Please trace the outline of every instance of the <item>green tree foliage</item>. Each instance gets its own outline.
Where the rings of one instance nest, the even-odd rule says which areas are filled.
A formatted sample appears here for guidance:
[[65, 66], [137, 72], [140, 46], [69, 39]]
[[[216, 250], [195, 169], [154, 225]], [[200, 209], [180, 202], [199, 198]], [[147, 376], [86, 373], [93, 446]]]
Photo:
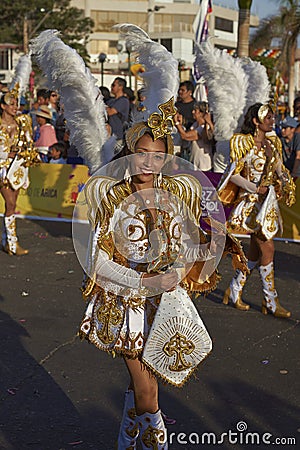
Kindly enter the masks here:
[[300, 32], [300, 9], [299, 0], [282, 0], [281, 3], [282, 4], [281, 11], [281, 21], [283, 33], [283, 56], [288, 64], [294, 60], [295, 56], [291, 53], [295, 53], [297, 45], [297, 39]]
[[75, 7], [70, 7], [70, 0], [61, 0], [57, 1], [49, 0], [1, 0], [0, 5], [0, 15], [1, 19], [0, 36], [0, 42], [5, 43], [13, 43], [23, 47], [24, 33], [24, 23], [26, 22], [28, 29], [28, 37], [31, 39], [43, 30], [50, 28], [56, 29], [62, 32], [62, 38], [65, 43], [75, 48], [84, 59], [88, 62], [88, 55], [86, 49], [86, 44], [93, 27], [93, 21], [89, 18], [85, 18], [83, 11]]
[[272, 84], [275, 83], [277, 71], [278, 71], [278, 58], [275, 59], [262, 56], [252, 56], [256, 49], [271, 49], [271, 45], [274, 38], [278, 38], [278, 42], [280, 43], [282, 39], [283, 29], [280, 16], [271, 16], [261, 21], [259, 27], [256, 31], [252, 36], [250, 43], [250, 57], [264, 65], [267, 69], [270, 80]]
[[[297, 39], [300, 32], [300, 9], [299, 0], [280, 0], [280, 11], [278, 15], [270, 17], [261, 22], [260, 26], [252, 38], [250, 46], [251, 50], [251, 54], [257, 48], [265, 48], [269, 49], [271, 46], [272, 39], [278, 38], [280, 47], [282, 53], [273, 68], [271, 79], [275, 77], [277, 70], [289, 83], [289, 101], [291, 104], [294, 94], [294, 71], [295, 55], [297, 47]], [[259, 59], [262, 63], [266, 65], [266, 61]]]
[[252, 1], [253, 0], [238, 0], [238, 3], [239, 9], [245, 9], [249, 10], [251, 9]]
[[265, 48], [269, 49], [271, 45], [273, 38], [281, 38], [283, 33], [283, 28], [280, 16], [271, 16], [260, 21], [260, 25], [252, 36], [250, 42], [250, 47], [251, 51], [252, 51], [258, 48]]

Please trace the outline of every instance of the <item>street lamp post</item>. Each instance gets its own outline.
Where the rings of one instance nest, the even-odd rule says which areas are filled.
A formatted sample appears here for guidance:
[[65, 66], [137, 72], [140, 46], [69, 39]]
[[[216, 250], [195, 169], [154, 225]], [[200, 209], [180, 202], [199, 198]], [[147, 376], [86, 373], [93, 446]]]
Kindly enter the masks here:
[[154, 29], [154, 12], [155, 0], [148, 0], [147, 19], [147, 30], [148, 34], [153, 33]]
[[99, 56], [99, 61], [101, 65], [101, 86], [104, 86], [104, 66], [103, 66], [107, 56], [105, 53], [100, 53]]
[[132, 88], [131, 75], [131, 59], [130, 57], [132, 48], [131, 47], [127, 42], [126, 45], [126, 51], [128, 55], [128, 71], [129, 83], [129, 87]]
[[116, 48], [118, 52], [118, 69], [119, 73], [121, 71], [120, 60], [120, 55], [123, 49], [123, 46], [119, 41], [116, 46]]
[[154, 13], [160, 11], [160, 9], [165, 8], [165, 6], [163, 6], [155, 5], [155, 0], [148, 0], [147, 17], [147, 30], [148, 34], [150, 34], [154, 32], [155, 24], [155, 20]]
[[183, 70], [185, 65], [185, 61], [181, 59], [179, 59], [178, 62], [179, 78], [179, 79], [181, 83], [182, 74], [182, 70]]
[[[129, 87], [132, 88], [131, 75], [131, 53], [132, 49], [130, 45], [126, 43], [125, 46], [125, 50], [128, 56], [127, 60], [128, 62], [128, 66], [127, 66], [129, 82]], [[121, 54], [123, 51], [123, 46], [119, 41], [116, 46], [116, 48], [119, 54]]]
[[25, 15], [23, 21], [23, 52], [26, 54], [28, 54], [29, 34], [28, 36], [28, 19], [27, 15]]

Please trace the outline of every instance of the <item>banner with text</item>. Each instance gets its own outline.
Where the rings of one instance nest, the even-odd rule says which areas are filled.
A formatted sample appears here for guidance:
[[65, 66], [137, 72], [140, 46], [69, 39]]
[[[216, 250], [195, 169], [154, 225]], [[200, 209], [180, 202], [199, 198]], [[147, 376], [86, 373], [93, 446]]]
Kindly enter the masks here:
[[[88, 168], [83, 165], [55, 164], [42, 164], [30, 168], [29, 173], [30, 185], [26, 191], [21, 188], [18, 198], [16, 212], [19, 215], [44, 218], [72, 219], [73, 211], [79, 192], [82, 190], [88, 178]], [[4, 213], [4, 202], [1, 195], [0, 204], [0, 212]]]
[[[88, 168], [83, 165], [68, 165], [40, 164], [39, 166], [31, 167], [29, 171], [30, 181], [30, 187], [25, 191], [21, 189], [17, 203], [16, 214], [27, 217], [35, 217], [49, 219], [71, 220], [73, 215], [73, 211], [78, 195], [83, 188], [89, 177]], [[284, 231], [282, 236], [278, 235], [278, 238], [283, 238], [292, 241], [300, 242], [300, 179], [297, 179], [296, 186], [296, 194], [297, 202], [290, 208], [280, 204], [283, 219]], [[83, 208], [79, 208], [82, 217], [77, 217], [78, 220], [87, 220], [86, 210]], [[0, 196], [0, 213], [4, 213], [4, 202], [2, 196]]]

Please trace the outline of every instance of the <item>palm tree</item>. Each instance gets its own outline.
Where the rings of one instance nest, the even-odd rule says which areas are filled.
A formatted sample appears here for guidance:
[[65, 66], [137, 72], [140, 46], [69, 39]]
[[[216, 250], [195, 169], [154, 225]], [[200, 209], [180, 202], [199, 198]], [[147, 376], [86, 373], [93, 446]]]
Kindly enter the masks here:
[[292, 112], [292, 110], [295, 94], [295, 58], [297, 47], [297, 39], [300, 32], [300, 11], [299, 0], [281, 0], [281, 20], [283, 27], [283, 32], [282, 55], [280, 62], [281, 70], [284, 70], [284, 67], [287, 67], [288, 83], [288, 96], [289, 106]]
[[[280, 0], [280, 12], [276, 15], [271, 16], [263, 20], [251, 40], [251, 46], [253, 49], [262, 47], [263, 48], [270, 48], [272, 39], [275, 38], [280, 38], [281, 42], [281, 55], [272, 70], [273, 76], [273, 81], [274, 83], [276, 73], [279, 72], [283, 78], [288, 80], [288, 97], [290, 110], [292, 109], [295, 93], [295, 57], [297, 46], [297, 39], [300, 32], [300, 11], [299, 0]], [[264, 65], [266, 61], [261, 60]]]
[[250, 11], [252, 3], [252, 0], [238, 0], [239, 11], [238, 32], [238, 41], [237, 56], [242, 57], [249, 57], [249, 38], [250, 16]]
[[265, 56], [255, 56], [255, 51], [259, 49], [271, 49], [273, 39], [277, 39], [278, 43], [278, 47], [281, 51], [281, 44], [279, 44], [282, 40], [282, 36], [284, 32], [283, 25], [282, 26], [281, 16], [277, 15], [273, 15], [261, 20], [259, 26], [255, 31], [251, 37], [250, 42], [250, 55], [253, 59], [258, 61], [266, 67], [271, 83], [275, 85], [277, 73], [280, 72], [282, 77], [285, 79], [287, 79], [286, 69], [279, 70], [279, 54], [276, 59]]

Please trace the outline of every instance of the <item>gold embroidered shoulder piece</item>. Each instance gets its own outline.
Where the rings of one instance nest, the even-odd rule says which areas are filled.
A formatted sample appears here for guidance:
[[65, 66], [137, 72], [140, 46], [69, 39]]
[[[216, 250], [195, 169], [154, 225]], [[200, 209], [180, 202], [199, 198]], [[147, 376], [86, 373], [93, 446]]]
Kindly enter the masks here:
[[24, 133], [28, 132], [30, 137], [32, 138], [33, 133], [32, 132], [32, 120], [30, 115], [28, 114], [22, 114], [16, 116], [15, 119], [20, 128], [24, 131]]
[[191, 175], [185, 174], [181, 174], [173, 176], [163, 176], [162, 183], [161, 187], [179, 198], [187, 208], [191, 219], [197, 223], [195, 224], [199, 224], [200, 219], [201, 215], [201, 206], [202, 188], [199, 182], [196, 178]]
[[238, 163], [241, 159], [245, 157], [246, 155], [253, 147], [255, 145], [253, 137], [251, 134], [246, 134], [248, 135], [243, 134], [235, 133], [230, 140], [230, 158], [231, 162], [235, 162]]
[[279, 154], [282, 159], [282, 144], [280, 138], [276, 135], [271, 134], [273, 135], [268, 135], [267, 138], [273, 145], [275, 149]]
[[[291, 175], [289, 170], [282, 163], [282, 167], [281, 184], [282, 199], [289, 208], [296, 202], [296, 186]], [[280, 139], [277, 135], [275, 136], [272, 135], [267, 138], [271, 140], [282, 162], [282, 143]]]
[[85, 187], [85, 195], [88, 208], [88, 218], [91, 224], [94, 228], [107, 217], [112, 217], [116, 206], [129, 195], [130, 195], [131, 191], [129, 184], [125, 182], [118, 182], [116, 179], [104, 176], [94, 176], [89, 179]]
[[[282, 159], [282, 145], [281, 141], [277, 135], [270, 135], [267, 139], [271, 142], [273, 149], [273, 154], [271, 159], [266, 166], [265, 172], [264, 179], [262, 183], [267, 186], [273, 184], [275, 188], [276, 193], [278, 193], [278, 197], [282, 199], [289, 207], [293, 205], [296, 201], [296, 194], [295, 196], [296, 187], [289, 170], [284, 166]], [[281, 168], [282, 174], [278, 177], [276, 170], [280, 159], [281, 164]]]
[[127, 181], [118, 182], [113, 178], [102, 176], [97, 176], [91, 178], [87, 183], [85, 189], [85, 195], [88, 206], [88, 218], [91, 225], [95, 231], [98, 226], [97, 237], [98, 247], [106, 252], [111, 258], [114, 249], [112, 237], [109, 228], [110, 219], [113, 217], [115, 209], [120, 203], [132, 193], [131, 187]]
[[8, 135], [7, 131], [3, 128], [1, 128], [1, 117], [0, 119], [0, 144], [2, 147], [2, 151], [9, 153], [10, 149], [9, 135]]

